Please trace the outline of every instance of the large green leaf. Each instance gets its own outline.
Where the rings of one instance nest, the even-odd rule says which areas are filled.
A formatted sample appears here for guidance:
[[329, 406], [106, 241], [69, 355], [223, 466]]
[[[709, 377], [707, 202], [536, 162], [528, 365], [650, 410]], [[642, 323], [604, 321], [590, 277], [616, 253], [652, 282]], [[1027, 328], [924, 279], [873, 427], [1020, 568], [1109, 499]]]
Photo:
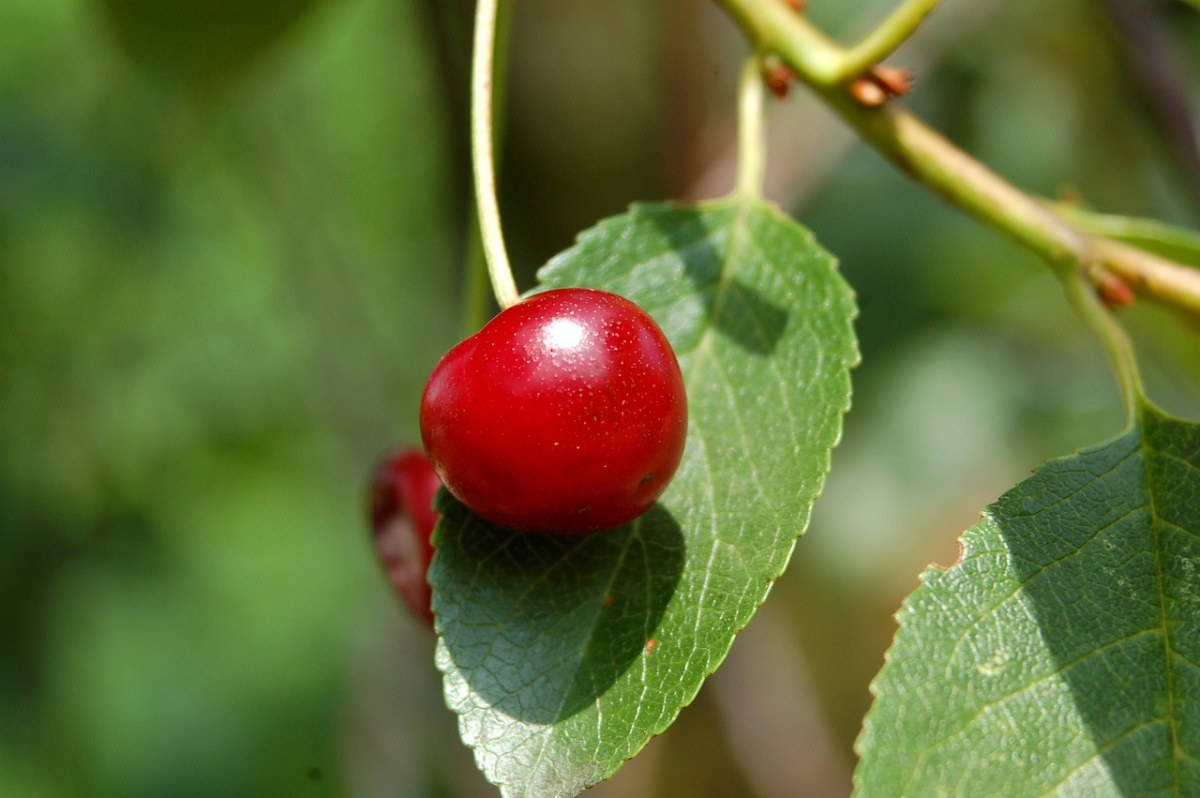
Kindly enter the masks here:
[[676, 348], [689, 390], [689, 435], [681, 468], [661, 502], [639, 520], [615, 530], [584, 537], [526, 536], [490, 527], [444, 495], [432, 576], [439, 634], [437, 662], [445, 674], [446, 697], [483, 772], [509, 796], [571, 796], [607, 777], [669, 725], [719, 663], [783, 570], [822, 484], [850, 397], [849, 371], [857, 357], [852, 330], [853, 298], [830, 257], [805, 230], [763, 202], [729, 199], [695, 208], [646, 204], [600, 224], [541, 270], [542, 288], [575, 285], [605, 287], [635, 300], [656, 318]]
[[1114, 441], [1047, 464], [988, 509], [982, 522], [964, 534], [962, 562], [946, 570], [930, 569], [899, 613], [900, 629], [873, 689], [876, 697], [858, 744], [861, 761], [854, 779], [860, 796], [1200, 795], [1200, 428], [1144, 407], [1136, 426]]

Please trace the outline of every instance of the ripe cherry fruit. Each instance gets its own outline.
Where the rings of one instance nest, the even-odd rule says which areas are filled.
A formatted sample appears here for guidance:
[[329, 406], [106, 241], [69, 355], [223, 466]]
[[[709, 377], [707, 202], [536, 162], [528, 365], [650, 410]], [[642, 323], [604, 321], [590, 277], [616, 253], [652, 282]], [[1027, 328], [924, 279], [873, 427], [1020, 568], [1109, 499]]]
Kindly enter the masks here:
[[426, 449], [447, 489], [477, 514], [497, 525], [527, 531], [573, 534], [617, 526], [638, 517], [662, 495], [680, 462], [686, 437], [687, 405], [682, 375], [670, 344], [650, 316], [629, 300], [607, 291], [568, 287], [537, 294], [505, 309], [478, 332], [451, 349], [434, 368], [422, 398], [420, 424]]
[[402, 448], [383, 459], [377, 468], [370, 495], [369, 514], [377, 553], [395, 590], [417, 617], [432, 625], [431, 592], [426, 576], [434, 550], [430, 538], [439, 517], [431, 505], [441, 482], [427, 457], [417, 448]]

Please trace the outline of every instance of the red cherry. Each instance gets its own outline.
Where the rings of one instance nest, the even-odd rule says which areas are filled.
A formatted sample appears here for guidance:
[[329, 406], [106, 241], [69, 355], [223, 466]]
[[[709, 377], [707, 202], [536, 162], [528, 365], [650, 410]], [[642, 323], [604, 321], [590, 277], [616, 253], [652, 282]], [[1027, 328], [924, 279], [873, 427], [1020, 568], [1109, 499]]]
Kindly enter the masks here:
[[432, 624], [431, 593], [426, 576], [434, 550], [430, 537], [439, 517], [431, 505], [441, 482], [427, 457], [417, 448], [403, 448], [386, 457], [378, 466], [371, 491], [369, 512], [377, 553], [396, 591], [416, 616]]
[[420, 423], [425, 446], [446, 488], [475, 513], [497, 525], [527, 531], [573, 534], [617, 526], [638, 517], [662, 495], [679, 464], [685, 443], [687, 420], [686, 393], [677, 360], [665, 336], [649, 315], [629, 300], [605, 291], [569, 287], [536, 294], [501, 312], [479, 331], [450, 350], [435, 367], [423, 393]]

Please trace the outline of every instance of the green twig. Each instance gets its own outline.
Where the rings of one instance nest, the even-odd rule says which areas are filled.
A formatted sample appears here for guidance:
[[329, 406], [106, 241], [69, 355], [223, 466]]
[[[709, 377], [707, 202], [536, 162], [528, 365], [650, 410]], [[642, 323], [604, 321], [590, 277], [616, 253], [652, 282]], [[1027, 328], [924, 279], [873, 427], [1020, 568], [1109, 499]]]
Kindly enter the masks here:
[[476, 14], [471, 77], [471, 145], [476, 199], [482, 240], [493, 291], [501, 308], [507, 308], [520, 300], [505, 247], [496, 192], [493, 133], [493, 81], [496, 32], [499, 0], [478, 0]]
[[1042, 201], [1017, 189], [908, 113], [889, 104], [875, 108], [865, 107], [855, 100], [840, 81], [838, 66], [846, 60], [844, 51], [778, 0], [720, 0], [755, 45], [779, 56], [794, 72], [856, 129], [862, 139], [919, 182], [1042, 257], [1061, 276], [1084, 265], [1098, 265], [1128, 281], [1133, 287], [1167, 304], [1200, 313], [1200, 272], [1119, 242], [1094, 235], [1075, 226]]
[[1041, 203], [1013, 186], [911, 115], [897, 108], [865, 109], [848, 98], [838, 98], [837, 107], [864, 139], [901, 169], [954, 204], [1041, 256], [1060, 274], [1073, 261], [1082, 260], [1086, 249], [1084, 236], [1063, 222]]
[[785, 46], [789, 52], [788, 62], [799, 78], [813, 85], [831, 85], [837, 82], [842, 69], [843, 50], [834, 42], [779, 0], [720, 0], [728, 12], [732, 14], [746, 32], [748, 37], [761, 52], [781, 52]]
[[913, 34], [922, 21], [938, 6], [941, 0], [904, 0], [900, 6], [888, 17], [858, 43], [845, 51], [841, 59], [840, 76], [843, 81], [861, 76], [890, 55]]
[[1093, 245], [1098, 263], [1109, 271], [1123, 279], [1134, 288], [1160, 300], [1200, 315], [1200, 271], [1196, 270], [1130, 245], [1108, 239], [1098, 238]]

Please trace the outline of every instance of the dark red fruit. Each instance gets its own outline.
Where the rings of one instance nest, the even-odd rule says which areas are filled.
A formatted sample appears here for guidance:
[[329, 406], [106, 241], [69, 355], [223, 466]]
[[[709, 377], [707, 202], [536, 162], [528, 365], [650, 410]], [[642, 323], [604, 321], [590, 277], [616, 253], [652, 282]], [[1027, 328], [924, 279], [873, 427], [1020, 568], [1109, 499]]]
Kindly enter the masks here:
[[537, 294], [501, 312], [482, 329], [450, 350], [434, 368], [422, 398], [420, 423], [426, 449], [448, 490], [477, 514], [498, 525], [528, 531], [573, 534], [617, 526], [638, 517], [662, 495], [680, 462], [686, 437], [687, 405], [683, 380], [674, 352], [656, 323], [638, 306], [612, 292], [570, 287]]
[[403, 448], [386, 457], [378, 466], [371, 491], [369, 512], [377, 553], [396, 591], [418, 617], [432, 624], [431, 593], [426, 576], [434, 551], [430, 537], [439, 517], [432, 507], [434, 497], [441, 483], [428, 458], [417, 448]]

